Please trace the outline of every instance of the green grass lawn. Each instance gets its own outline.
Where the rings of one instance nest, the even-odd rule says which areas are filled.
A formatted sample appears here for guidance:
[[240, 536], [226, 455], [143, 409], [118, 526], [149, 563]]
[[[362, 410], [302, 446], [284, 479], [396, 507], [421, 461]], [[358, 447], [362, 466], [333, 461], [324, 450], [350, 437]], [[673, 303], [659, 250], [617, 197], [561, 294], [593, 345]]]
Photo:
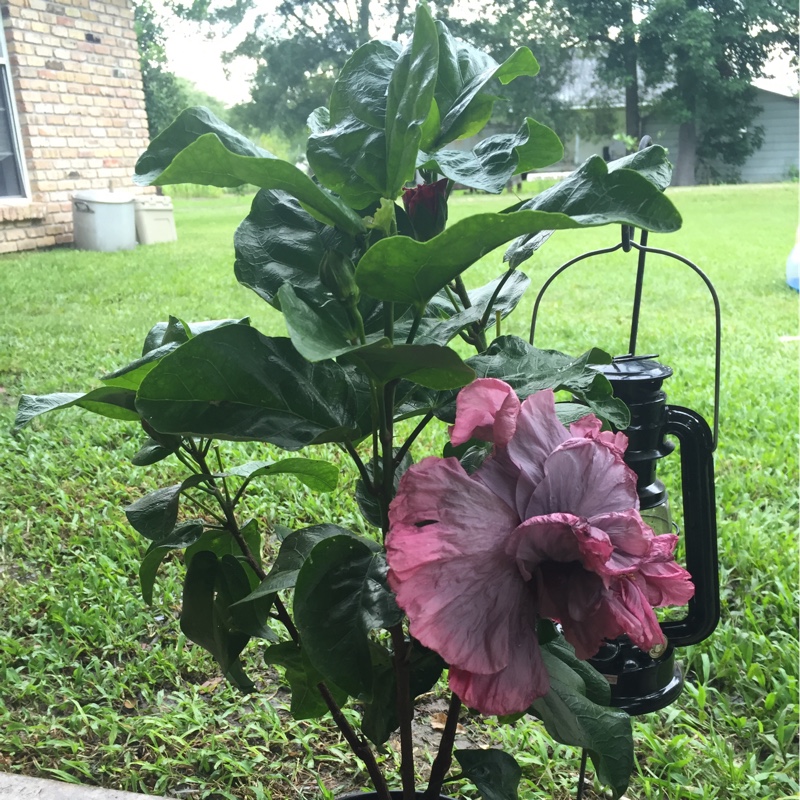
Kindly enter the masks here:
[[[214, 663], [179, 633], [180, 566], [169, 562], [150, 609], [141, 600], [136, 570], [145, 544], [127, 525], [121, 507], [171, 476], [168, 463], [144, 471], [128, 464], [141, 436], [131, 428], [71, 409], [36, 422], [15, 439], [8, 434], [20, 393], [87, 390], [104, 373], [137, 357], [149, 326], [170, 314], [194, 320], [248, 315], [264, 333], [283, 334], [282, 318], [234, 280], [231, 236], [250, 205], [248, 198], [175, 199], [179, 242], [112, 254], [59, 250], [0, 258], [0, 770], [189, 798], [324, 798], [365, 781], [327, 720], [320, 725], [287, 720], [287, 696], [271, 672], [259, 665], [257, 643], [247, 653], [259, 693], [244, 697], [218, 680]], [[798, 627], [797, 623], [798, 433], [798, 298], [784, 283], [784, 266], [797, 225], [797, 185], [683, 188], [670, 193], [685, 218], [681, 232], [651, 238], [651, 244], [676, 250], [702, 266], [718, 288], [723, 312], [723, 365], [720, 439], [716, 462], [723, 619], [712, 638], [678, 654], [686, 670], [686, 690], [674, 706], [636, 721], [638, 768], [628, 798], [774, 800], [798, 797]], [[672, 402], [712, 413], [712, 309], [702, 281], [667, 259], [653, 259], [648, 266], [639, 350], [656, 353], [677, 371], [667, 387]], [[536, 344], [578, 353], [594, 345], [625, 352], [636, 258], [619, 254], [581, 263], [554, 284], [542, 306]], [[523, 767], [523, 798], [574, 797], [579, 755], [552, 743], [534, 720], [510, 728], [465, 717], [466, 738], [511, 749]], [[251, 501], [250, 512], [264, 521], [299, 526], [336, 517], [357, 529], [361, 524], [350, 497], [354, 476], [346, 475], [340, 493], [320, 500], [289, 483]], [[614, 244], [618, 228], [557, 233], [524, 268], [533, 280], [526, 300], [502, 329], [527, 338], [534, 293], [555, 266], [587, 249]], [[454, 202], [452, 216], [507, 206], [508, 200], [472, 194]], [[468, 284], [478, 286], [499, 274], [501, 253], [493, 253], [465, 274]], [[265, 447], [230, 446], [233, 458], [263, 457]], [[664, 462], [663, 476], [674, 486], [677, 456]], [[420, 732], [433, 741], [429, 715], [420, 716]]]

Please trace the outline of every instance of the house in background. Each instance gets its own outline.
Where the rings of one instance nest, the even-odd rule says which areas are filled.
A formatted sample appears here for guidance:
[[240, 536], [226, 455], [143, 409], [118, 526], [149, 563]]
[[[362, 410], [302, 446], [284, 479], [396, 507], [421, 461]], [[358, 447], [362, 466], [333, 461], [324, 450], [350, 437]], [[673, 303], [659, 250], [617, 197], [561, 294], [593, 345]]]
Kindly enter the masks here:
[[[614, 138], [614, 133], [622, 133], [625, 129], [624, 92], [600, 87], [597, 82], [595, 65], [592, 59], [576, 58], [573, 63], [572, 76], [558, 95], [562, 103], [586, 114], [585, 122], [580, 126], [583, 132], [564, 137], [565, 156], [561, 166], [570, 170], [592, 155], [599, 154], [609, 160], [623, 156], [626, 152], [624, 143]], [[800, 165], [800, 100], [796, 97], [756, 87], [757, 94], [755, 102], [762, 111], [753, 123], [764, 128], [764, 142], [737, 171], [741, 181], [751, 183], [784, 181], [797, 176]], [[656, 99], [664, 87], [651, 88], [640, 86], [642, 132], [667, 149], [673, 165], [677, 163], [679, 152], [679, 123], [658, 109]], [[602, 120], [601, 128], [611, 132], [606, 135], [595, 133], [598, 128], [591, 123], [595, 117]], [[602, 106], [597, 98], [603, 98]]]
[[41, 0], [1, 0], [4, 37], [0, 35], [0, 254], [72, 242], [72, 195], [79, 190], [113, 188], [136, 192], [130, 180], [136, 160], [149, 140], [132, 6], [128, 0], [72, 0], [64, 3]]

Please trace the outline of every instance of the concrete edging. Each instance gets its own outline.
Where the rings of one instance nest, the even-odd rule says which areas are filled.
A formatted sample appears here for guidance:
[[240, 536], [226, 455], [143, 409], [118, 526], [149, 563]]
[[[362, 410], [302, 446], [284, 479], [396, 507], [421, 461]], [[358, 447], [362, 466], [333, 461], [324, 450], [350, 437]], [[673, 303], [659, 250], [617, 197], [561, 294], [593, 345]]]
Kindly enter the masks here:
[[167, 800], [167, 798], [140, 794], [91, 786], [85, 786], [52, 780], [5, 773], [0, 773], [0, 799], [5, 800]]

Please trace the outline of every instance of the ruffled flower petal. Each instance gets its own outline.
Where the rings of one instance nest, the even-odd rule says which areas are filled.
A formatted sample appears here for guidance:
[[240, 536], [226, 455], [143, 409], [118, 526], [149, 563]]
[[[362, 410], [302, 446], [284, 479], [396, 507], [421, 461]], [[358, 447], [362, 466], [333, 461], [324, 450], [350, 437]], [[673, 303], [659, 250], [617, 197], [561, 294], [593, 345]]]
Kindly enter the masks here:
[[[521, 620], [520, 630], [516, 631], [510, 654], [511, 658], [507, 667], [490, 675], [479, 675], [454, 667], [450, 667], [449, 682], [451, 690], [468, 706], [486, 714], [504, 715], [522, 712], [528, 709], [534, 700], [545, 695], [550, 689], [549, 678], [542, 659], [535, 630], [535, 621], [529, 613], [530, 620]], [[532, 604], [527, 606], [533, 611]]]
[[515, 559], [524, 578], [529, 580], [540, 565], [546, 562], [577, 562], [597, 572], [613, 554], [612, 544], [603, 531], [590, 525], [586, 520], [570, 514], [555, 513], [525, 520], [509, 537], [506, 552]]
[[504, 555], [503, 544], [517, 522], [516, 515], [495, 495], [468, 476], [456, 459], [428, 458], [410, 468], [401, 479], [397, 496], [390, 510], [391, 527], [386, 543], [390, 585], [397, 595], [397, 602], [410, 618], [410, 633], [426, 646], [436, 651], [449, 663], [479, 674], [490, 674], [508, 666], [512, 644], [510, 610], [519, 605], [519, 592], [525, 588], [513, 562]]
[[520, 409], [520, 402], [514, 390], [506, 383], [496, 379], [487, 378], [476, 380], [460, 391], [456, 400], [456, 421], [449, 431], [452, 444], [457, 446], [474, 438], [493, 443], [498, 446], [505, 446], [511, 439], [515, 432], [517, 419]]
[[527, 506], [523, 519], [556, 511], [565, 512], [586, 518], [628, 509], [638, 509], [638, 497], [636, 491], [636, 477], [617, 452], [590, 439], [570, 439], [551, 453], [546, 462], [544, 477], [537, 486]]

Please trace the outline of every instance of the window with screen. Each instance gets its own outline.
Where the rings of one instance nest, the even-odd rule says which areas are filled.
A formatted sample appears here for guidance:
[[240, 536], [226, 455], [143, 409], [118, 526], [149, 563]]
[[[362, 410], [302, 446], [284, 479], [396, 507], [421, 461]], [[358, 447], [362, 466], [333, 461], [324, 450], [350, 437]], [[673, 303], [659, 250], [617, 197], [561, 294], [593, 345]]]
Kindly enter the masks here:
[[4, 32], [0, 28], [0, 198], [26, 197], [22, 163], [20, 157], [21, 147], [8, 61]]

